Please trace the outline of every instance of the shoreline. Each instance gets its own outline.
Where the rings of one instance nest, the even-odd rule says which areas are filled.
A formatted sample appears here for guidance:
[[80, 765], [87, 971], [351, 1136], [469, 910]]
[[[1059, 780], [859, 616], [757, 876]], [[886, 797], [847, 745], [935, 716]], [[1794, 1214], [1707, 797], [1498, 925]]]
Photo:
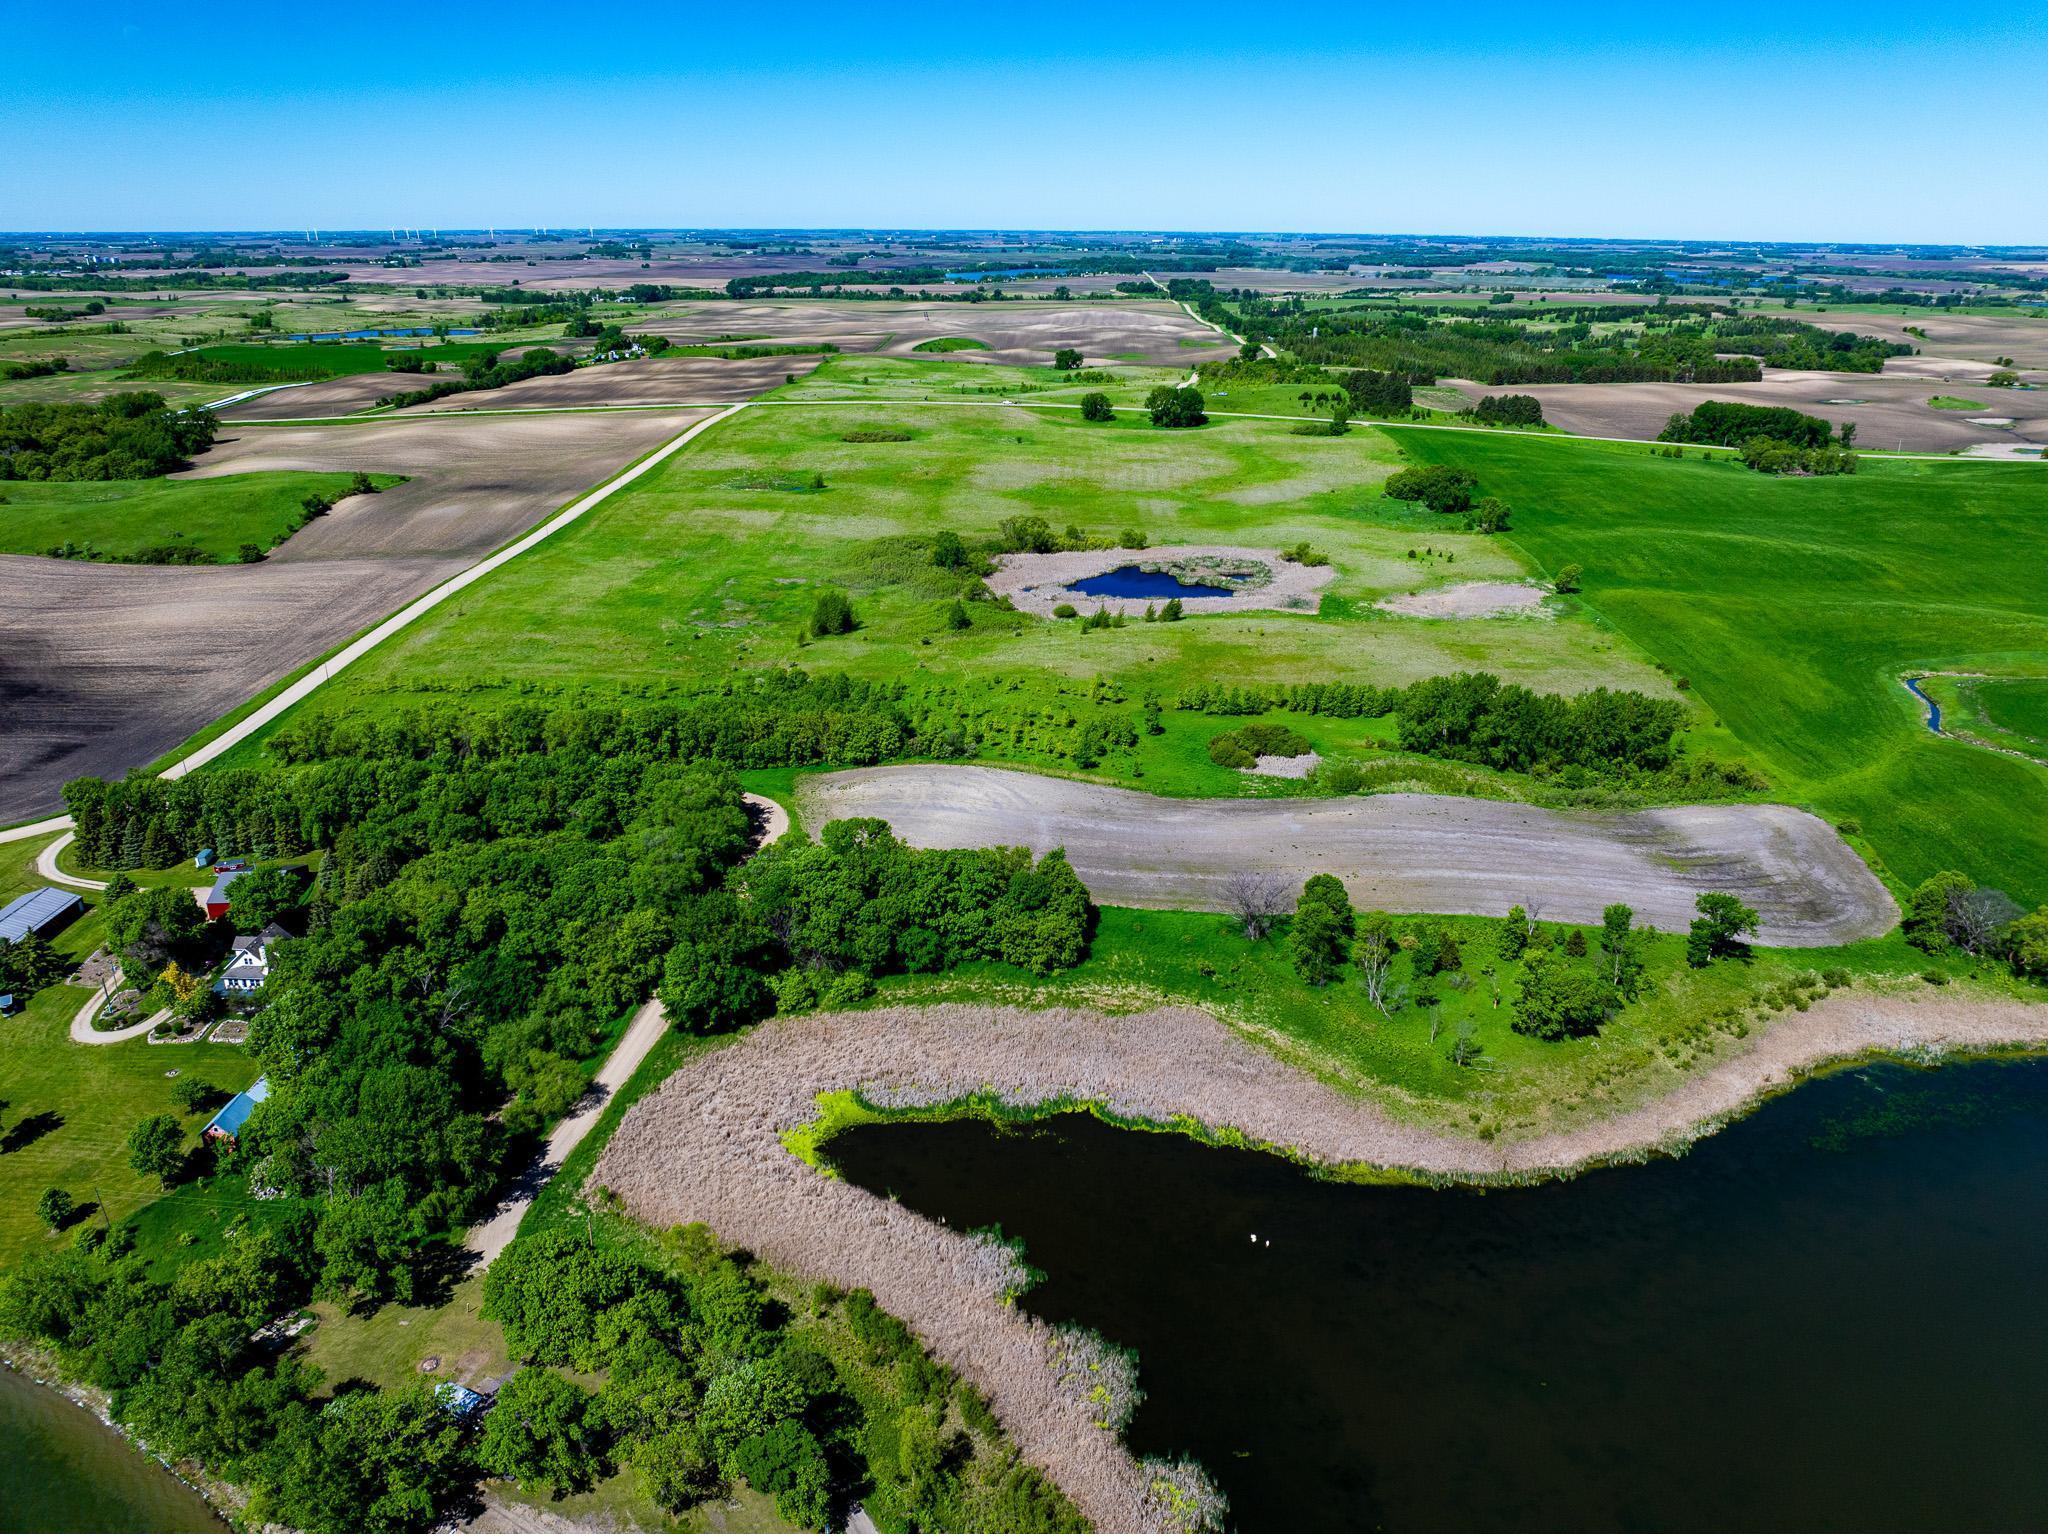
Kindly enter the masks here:
[[778, 1018], [681, 1068], [626, 1116], [589, 1179], [651, 1225], [704, 1221], [723, 1238], [803, 1277], [869, 1289], [942, 1360], [984, 1391], [1020, 1452], [1051, 1475], [1103, 1534], [1153, 1534], [1161, 1527], [1145, 1511], [1146, 1475], [1118, 1437], [1097, 1427], [1061, 1393], [1048, 1349], [1052, 1329], [1004, 1301], [1003, 1275], [984, 1244], [812, 1168], [791, 1147], [819, 1143], [820, 1096], [839, 1092], [883, 1110], [947, 1113], [1070, 1108], [1275, 1152], [1339, 1176], [1487, 1182], [1536, 1180], [1682, 1150], [1814, 1073], [1872, 1057], [1947, 1060], [2048, 1047], [2048, 1004], [1841, 992], [1783, 1020], [1673, 1092], [1615, 1116], [1525, 1140], [1486, 1142], [1400, 1121], [1384, 1107], [1299, 1072], [1195, 1009], [1163, 1008], [1120, 1016], [948, 1004]]
[[178, 1464], [164, 1459], [134, 1432], [111, 1416], [108, 1395], [96, 1387], [67, 1379], [55, 1366], [53, 1357], [45, 1351], [25, 1343], [0, 1340], [0, 1367], [91, 1416], [105, 1431], [197, 1496], [223, 1525], [236, 1529], [250, 1498], [238, 1488], [209, 1476], [200, 1466], [197, 1480]]

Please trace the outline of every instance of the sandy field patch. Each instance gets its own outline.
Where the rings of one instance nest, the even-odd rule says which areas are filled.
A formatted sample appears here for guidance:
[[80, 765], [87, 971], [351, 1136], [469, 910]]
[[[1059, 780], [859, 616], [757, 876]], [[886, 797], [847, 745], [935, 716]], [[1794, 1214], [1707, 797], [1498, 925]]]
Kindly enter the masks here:
[[1488, 617], [1514, 612], [1542, 612], [1546, 591], [1533, 585], [1502, 582], [1467, 582], [1388, 598], [1377, 605], [1384, 610], [1410, 616], [1456, 619]]
[[[1925, 403], [1934, 389], [1927, 377], [1769, 370], [1762, 382], [1708, 385], [1668, 383], [1583, 384], [1518, 386], [1516, 391], [1537, 396], [1549, 421], [1572, 434], [1654, 439], [1673, 413], [1687, 412], [1706, 400], [1724, 400], [1766, 406], [1786, 406], [1841, 424], [1856, 423], [1859, 447], [1943, 454], [2016, 436], [2025, 441], [2048, 442], [2048, 390], [2011, 392], [2013, 428], [1984, 427]], [[1487, 391], [1467, 382], [1463, 391], [1475, 397]]]
[[[1930, 309], [1902, 317], [1858, 315], [1840, 311], [1824, 315], [1794, 314], [1824, 328], [1842, 328], [1914, 346], [1926, 354], [1990, 363], [1998, 357], [2011, 356], [2018, 368], [2048, 369], [2048, 311], [2006, 314], [1960, 314]], [[1924, 336], [1906, 333], [1909, 326], [1924, 332]]]
[[595, 1168], [590, 1185], [614, 1191], [637, 1218], [664, 1227], [698, 1220], [781, 1269], [848, 1288], [866, 1286], [940, 1358], [981, 1389], [1025, 1457], [1044, 1468], [1104, 1534], [1150, 1534], [1159, 1527], [1143, 1510], [1144, 1475], [1127, 1451], [1060, 1391], [1048, 1358], [1049, 1328], [1002, 1298], [986, 1244], [800, 1163], [778, 1137], [817, 1118], [816, 1094], [851, 1089], [880, 1104], [936, 1104], [983, 1092], [1023, 1107], [1066, 1097], [1154, 1123], [1185, 1117], [1327, 1165], [1389, 1167], [1458, 1177], [1568, 1168], [1644, 1150], [1679, 1148], [1824, 1062], [1877, 1051], [1959, 1050], [2048, 1045], [2048, 1006], [1841, 992], [1778, 1018], [1669, 1096], [1612, 1118], [1536, 1139], [1483, 1142], [1420, 1128], [1285, 1065], [1206, 1015], [1183, 1007], [1123, 1016], [960, 1006], [909, 1007], [773, 1020], [727, 1046], [691, 1060], [629, 1112]]
[[1317, 752], [1309, 751], [1293, 757], [1269, 755], [1258, 756], [1252, 767], [1239, 770], [1251, 776], [1301, 780], [1309, 777], [1323, 760]]
[[1047, 617], [1063, 602], [1085, 612], [1104, 610], [1139, 617], [1149, 604], [1155, 608], [1168, 599], [1087, 595], [1070, 591], [1071, 583], [1132, 565], [1146, 567], [1209, 560], [1256, 563], [1270, 571], [1270, 579], [1226, 596], [1182, 596], [1183, 608], [1189, 616], [1258, 610], [1316, 611], [1322, 589], [1336, 577], [1334, 567], [1302, 565], [1281, 560], [1277, 550], [1215, 545], [1176, 545], [1138, 550], [1118, 549], [999, 556], [997, 570], [986, 582], [990, 590], [1010, 597], [1018, 609]]
[[1408, 793], [1341, 798], [1171, 799], [1125, 789], [980, 766], [900, 765], [825, 774], [799, 780], [803, 823], [814, 828], [836, 819], [879, 816], [913, 845], [951, 848], [1026, 844], [1040, 854], [1060, 847], [1097, 901], [1141, 907], [1224, 911], [1223, 880], [1241, 869], [1271, 870], [1296, 883], [1317, 872], [1337, 875], [1363, 908], [1496, 916], [1518, 903], [1552, 921], [1597, 923], [1607, 903], [1627, 902], [1641, 924], [1683, 932], [1705, 890], [1733, 892], [1761, 913], [1760, 942], [1778, 947], [1831, 945], [1880, 935], [1898, 920], [1890, 894], [1830, 825], [1803, 811], [1779, 805], [1701, 805], [1618, 813], [1561, 812], [1505, 802]]

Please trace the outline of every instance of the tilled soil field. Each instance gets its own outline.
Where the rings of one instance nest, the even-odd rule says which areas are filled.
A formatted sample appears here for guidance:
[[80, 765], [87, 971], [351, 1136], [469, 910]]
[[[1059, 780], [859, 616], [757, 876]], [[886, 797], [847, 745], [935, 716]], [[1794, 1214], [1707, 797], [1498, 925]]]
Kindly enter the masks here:
[[1016, 1107], [1083, 1102], [1144, 1123], [1193, 1122], [1331, 1166], [1392, 1168], [1457, 1177], [1544, 1173], [1686, 1144], [1827, 1061], [1878, 1051], [1978, 1050], [2048, 1044], [2048, 1006], [1839, 992], [1802, 1013], [1786, 1013], [1668, 1096], [1602, 1121], [1524, 1141], [1482, 1141], [1420, 1127], [1283, 1064], [1202, 1013], [1178, 1008], [1122, 1016], [951, 1005], [773, 1019], [742, 1039], [690, 1061], [629, 1112], [592, 1174], [591, 1185], [617, 1193], [634, 1216], [662, 1228], [697, 1220], [780, 1268], [845, 1288], [864, 1287], [988, 1397], [1022, 1454], [1046, 1470], [1104, 1534], [1149, 1534], [1165, 1526], [1145, 1503], [1146, 1475], [1115, 1436], [1096, 1428], [1088, 1405], [1063, 1392], [1050, 1358], [1050, 1328], [1002, 1297], [1001, 1250], [799, 1162], [779, 1137], [816, 1119], [818, 1093], [853, 1090], [878, 1105], [927, 1106], [986, 1093]]
[[[1708, 399], [1788, 407], [1841, 424], [1858, 425], [1858, 447], [1944, 454], [1980, 445], [2020, 442], [2048, 443], [2048, 391], [1989, 390], [1960, 378], [1950, 384], [1926, 377], [1771, 370], [1762, 382], [1705, 385], [1672, 383], [1580, 384], [1517, 386], [1515, 391], [1539, 398], [1547, 420], [1569, 433], [1654, 440], [1672, 414], [1687, 412]], [[1982, 412], [1950, 412], [1931, 408], [1926, 400], [1938, 393], [1962, 394], [1992, 407]], [[2014, 417], [2011, 428], [1974, 424], [1974, 415]], [[1475, 396], [1491, 391], [1464, 382], [1463, 392]]]
[[57, 810], [63, 781], [86, 773], [114, 776], [152, 760], [209, 722], [486, 554], [708, 414], [706, 410], [459, 419], [394, 417], [365, 424], [230, 428], [190, 473], [196, 477], [264, 469], [361, 470], [411, 475], [403, 486], [345, 500], [258, 565], [168, 568], [7, 557], [0, 567], [0, 824]]
[[683, 403], [734, 403], [783, 385], [790, 375], [801, 376], [816, 368], [821, 356], [792, 354], [751, 359], [649, 358], [584, 367], [572, 373], [534, 377], [498, 389], [450, 396], [426, 406], [413, 407], [405, 414], [450, 414], [497, 410], [664, 405]]
[[59, 810], [61, 784], [84, 773], [113, 777], [152, 759], [283, 676], [462, 568], [468, 558], [349, 559], [220, 567], [146, 567], [0, 555], [0, 796], [0, 825]]
[[1339, 798], [1182, 800], [1015, 771], [973, 766], [906, 765], [859, 769], [800, 780], [804, 822], [813, 827], [838, 819], [878, 816], [914, 845], [955, 848], [1026, 844], [1039, 854], [1061, 848], [1097, 900], [1138, 907], [1225, 910], [1224, 880], [1244, 869], [1271, 870], [1296, 883], [1317, 872], [1338, 875], [1361, 906], [1400, 912], [1500, 915], [1518, 903], [1550, 920], [1597, 924], [1607, 903], [1626, 902], [1645, 926], [1683, 932], [1705, 890], [1737, 894], [1763, 917], [1758, 941], [1775, 946], [1832, 945], [1879, 935], [1896, 924], [1896, 907], [1882, 884], [1829, 825], [1804, 811], [1774, 805], [1704, 805], [1619, 813], [1559, 812], [1513, 803], [1419, 794]]
[[737, 334], [779, 343], [828, 340], [845, 352], [875, 351], [890, 355], [915, 355], [920, 342], [953, 335], [983, 341], [988, 349], [946, 353], [948, 360], [1046, 365], [1059, 347], [1077, 347], [1090, 364], [1135, 358], [1164, 365], [1192, 364], [1232, 354], [1234, 345], [1165, 299], [1065, 304], [1041, 301], [970, 304], [953, 302], [731, 303], [680, 308], [642, 327], [680, 341], [700, 342]]
[[408, 483], [374, 496], [352, 497], [293, 537], [270, 558], [271, 565], [367, 555], [483, 554], [710, 413], [702, 410], [511, 416], [448, 419], [399, 415], [350, 424], [307, 423], [228, 430], [184, 478], [269, 470], [356, 470], [409, 475]]

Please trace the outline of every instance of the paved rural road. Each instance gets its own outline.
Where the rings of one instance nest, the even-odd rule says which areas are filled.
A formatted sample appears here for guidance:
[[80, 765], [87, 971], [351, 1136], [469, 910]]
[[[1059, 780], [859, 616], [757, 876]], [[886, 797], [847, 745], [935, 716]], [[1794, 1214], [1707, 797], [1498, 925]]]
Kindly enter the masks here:
[[1760, 942], [1778, 946], [1823, 946], [1876, 936], [1896, 924], [1896, 908], [1886, 889], [1830, 826], [1806, 812], [1777, 805], [1706, 805], [1617, 813], [1561, 813], [1513, 803], [1417, 794], [1338, 798], [1175, 800], [1122, 789], [988, 767], [903, 764], [821, 775], [800, 784], [806, 822], [814, 827], [847, 817], [878, 816], [914, 845], [953, 848], [1026, 844], [1039, 854], [1063, 846], [1074, 869], [1098, 900], [1144, 907], [1227, 910], [1223, 881], [1241, 869], [1273, 871], [1294, 883], [1321, 871], [1339, 876], [1362, 905], [1396, 911], [1499, 915], [1518, 903], [1550, 920], [1596, 923], [1609, 902], [1629, 903], [1641, 922], [1671, 932], [1685, 929], [1704, 890], [1733, 892], [1761, 913]]
[[464, 1247], [479, 1256], [478, 1273], [489, 1266], [511, 1241], [536, 1196], [595, 1125], [611, 1095], [630, 1079], [668, 1027], [658, 998], [641, 1005], [616, 1047], [600, 1068], [580, 1107], [558, 1123], [539, 1157], [518, 1180], [509, 1196], [490, 1219], [470, 1229]]

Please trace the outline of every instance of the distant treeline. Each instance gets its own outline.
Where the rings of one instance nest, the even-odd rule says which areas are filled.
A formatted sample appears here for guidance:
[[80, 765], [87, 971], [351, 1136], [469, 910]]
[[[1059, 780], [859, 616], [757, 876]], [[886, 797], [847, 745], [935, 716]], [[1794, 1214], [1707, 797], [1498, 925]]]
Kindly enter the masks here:
[[513, 360], [503, 360], [497, 354], [486, 353], [473, 358], [466, 364], [462, 378], [442, 381], [417, 390], [406, 391], [380, 397], [377, 405], [400, 408], [427, 403], [460, 393], [495, 389], [533, 377], [563, 374], [573, 371], [577, 365], [574, 357], [545, 348], [532, 348]]
[[182, 270], [159, 277], [110, 276], [103, 270], [90, 273], [26, 273], [7, 276], [5, 282], [9, 288], [37, 291], [64, 291], [153, 292], [169, 288], [235, 290], [297, 289], [336, 285], [349, 281], [348, 272], [303, 270], [253, 275], [223, 272]]

